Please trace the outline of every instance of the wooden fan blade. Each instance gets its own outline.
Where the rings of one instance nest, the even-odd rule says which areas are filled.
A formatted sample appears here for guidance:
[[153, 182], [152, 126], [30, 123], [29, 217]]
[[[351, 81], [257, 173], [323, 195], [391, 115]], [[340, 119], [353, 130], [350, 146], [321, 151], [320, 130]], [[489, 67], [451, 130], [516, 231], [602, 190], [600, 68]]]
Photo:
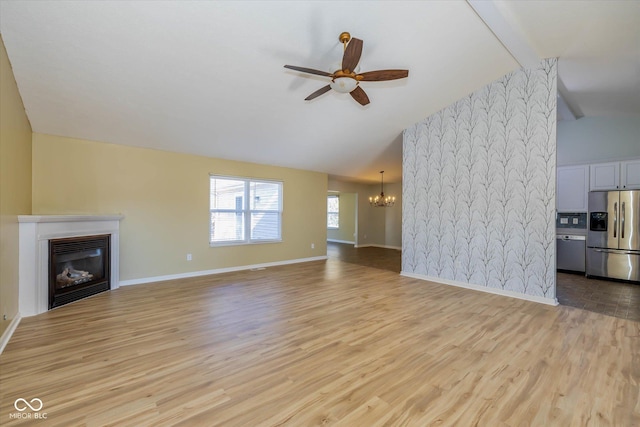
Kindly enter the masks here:
[[408, 77], [409, 70], [378, 70], [376, 71], [366, 72], [358, 75], [356, 78], [361, 81], [383, 81], [399, 79]]
[[307, 100], [311, 100], [327, 92], [331, 89], [331, 85], [327, 85], [323, 87], [314, 92], [304, 99]]
[[369, 99], [365, 92], [364, 91], [360, 86], [357, 86], [354, 90], [350, 92], [351, 96], [358, 102], [362, 105], [364, 106], [370, 103]]
[[353, 71], [356, 67], [360, 59], [362, 51], [363, 45], [363, 41], [356, 38], [352, 38], [348, 44], [344, 53], [342, 64], [342, 70], [346, 70]]
[[301, 67], [289, 65], [284, 65], [285, 68], [306, 73], [318, 75], [323, 76], [330, 77], [334, 76], [332, 74], [324, 71], [312, 69], [310, 68]]

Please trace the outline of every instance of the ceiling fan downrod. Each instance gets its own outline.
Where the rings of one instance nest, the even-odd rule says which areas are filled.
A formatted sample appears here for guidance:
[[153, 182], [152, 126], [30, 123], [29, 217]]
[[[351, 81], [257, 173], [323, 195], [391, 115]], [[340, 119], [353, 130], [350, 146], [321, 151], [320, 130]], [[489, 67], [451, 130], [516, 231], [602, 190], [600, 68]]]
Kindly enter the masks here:
[[348, 32], [342, 32], [339, 36], [339, 40], [343, 45], [343, 52], [346, 50], [347, 44], [350, 41], [351, 37], [350, 33]]

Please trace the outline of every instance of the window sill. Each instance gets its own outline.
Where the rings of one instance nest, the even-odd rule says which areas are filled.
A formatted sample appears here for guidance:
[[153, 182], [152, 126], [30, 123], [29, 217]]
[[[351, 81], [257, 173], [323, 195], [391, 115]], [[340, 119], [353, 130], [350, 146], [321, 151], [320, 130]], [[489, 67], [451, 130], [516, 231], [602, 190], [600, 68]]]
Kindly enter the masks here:
[[251, 245], [255, 245], [275, 243], [281, 243], [284, 241], [281, 239], [275, 239], [271, 240], [247, 241], [243, 241], [221, 242], [210, 242], [209, 245], [211, 247], [221, 247], [234, 246]]

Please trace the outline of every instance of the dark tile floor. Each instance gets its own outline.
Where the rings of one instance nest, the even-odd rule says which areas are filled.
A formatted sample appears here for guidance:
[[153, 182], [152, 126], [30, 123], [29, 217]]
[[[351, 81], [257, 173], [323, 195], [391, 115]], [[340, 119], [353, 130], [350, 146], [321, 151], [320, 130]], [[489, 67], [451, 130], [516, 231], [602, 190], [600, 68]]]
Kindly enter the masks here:
[[622, 282], [588, 278], [583, 275], [557, 272], [556, 294], [558, 301], [561, 305], [566, 305], [621, 318], [640, 321], [640, 284]]
[[[556, 295], [560, 304], [625, 319], [640, 321], [640, 284], [636, 284], [588, 278], [582, 275], [557, 272]], [[397, 272], [401, 272], [401, 251], [397, 250], [374, 247], [355, 248], [353, 245], [327, 242], [327, 255], [331, 258], [337, 258], [344, 262], [368, 266]]]

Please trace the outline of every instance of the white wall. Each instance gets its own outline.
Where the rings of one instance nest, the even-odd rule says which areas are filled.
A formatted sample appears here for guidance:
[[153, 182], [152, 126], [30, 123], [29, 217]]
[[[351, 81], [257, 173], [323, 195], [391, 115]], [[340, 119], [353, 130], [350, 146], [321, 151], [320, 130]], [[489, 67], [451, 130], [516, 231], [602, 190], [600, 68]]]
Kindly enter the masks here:
[[560, 121], [557, 125], [557, 166], [603, 162], [613, 160], [623, 160], [627, 158], [640, 158], [640, 117], [620, 117], [616, 118], [604, 117], [584, 117], [574, 121]]

